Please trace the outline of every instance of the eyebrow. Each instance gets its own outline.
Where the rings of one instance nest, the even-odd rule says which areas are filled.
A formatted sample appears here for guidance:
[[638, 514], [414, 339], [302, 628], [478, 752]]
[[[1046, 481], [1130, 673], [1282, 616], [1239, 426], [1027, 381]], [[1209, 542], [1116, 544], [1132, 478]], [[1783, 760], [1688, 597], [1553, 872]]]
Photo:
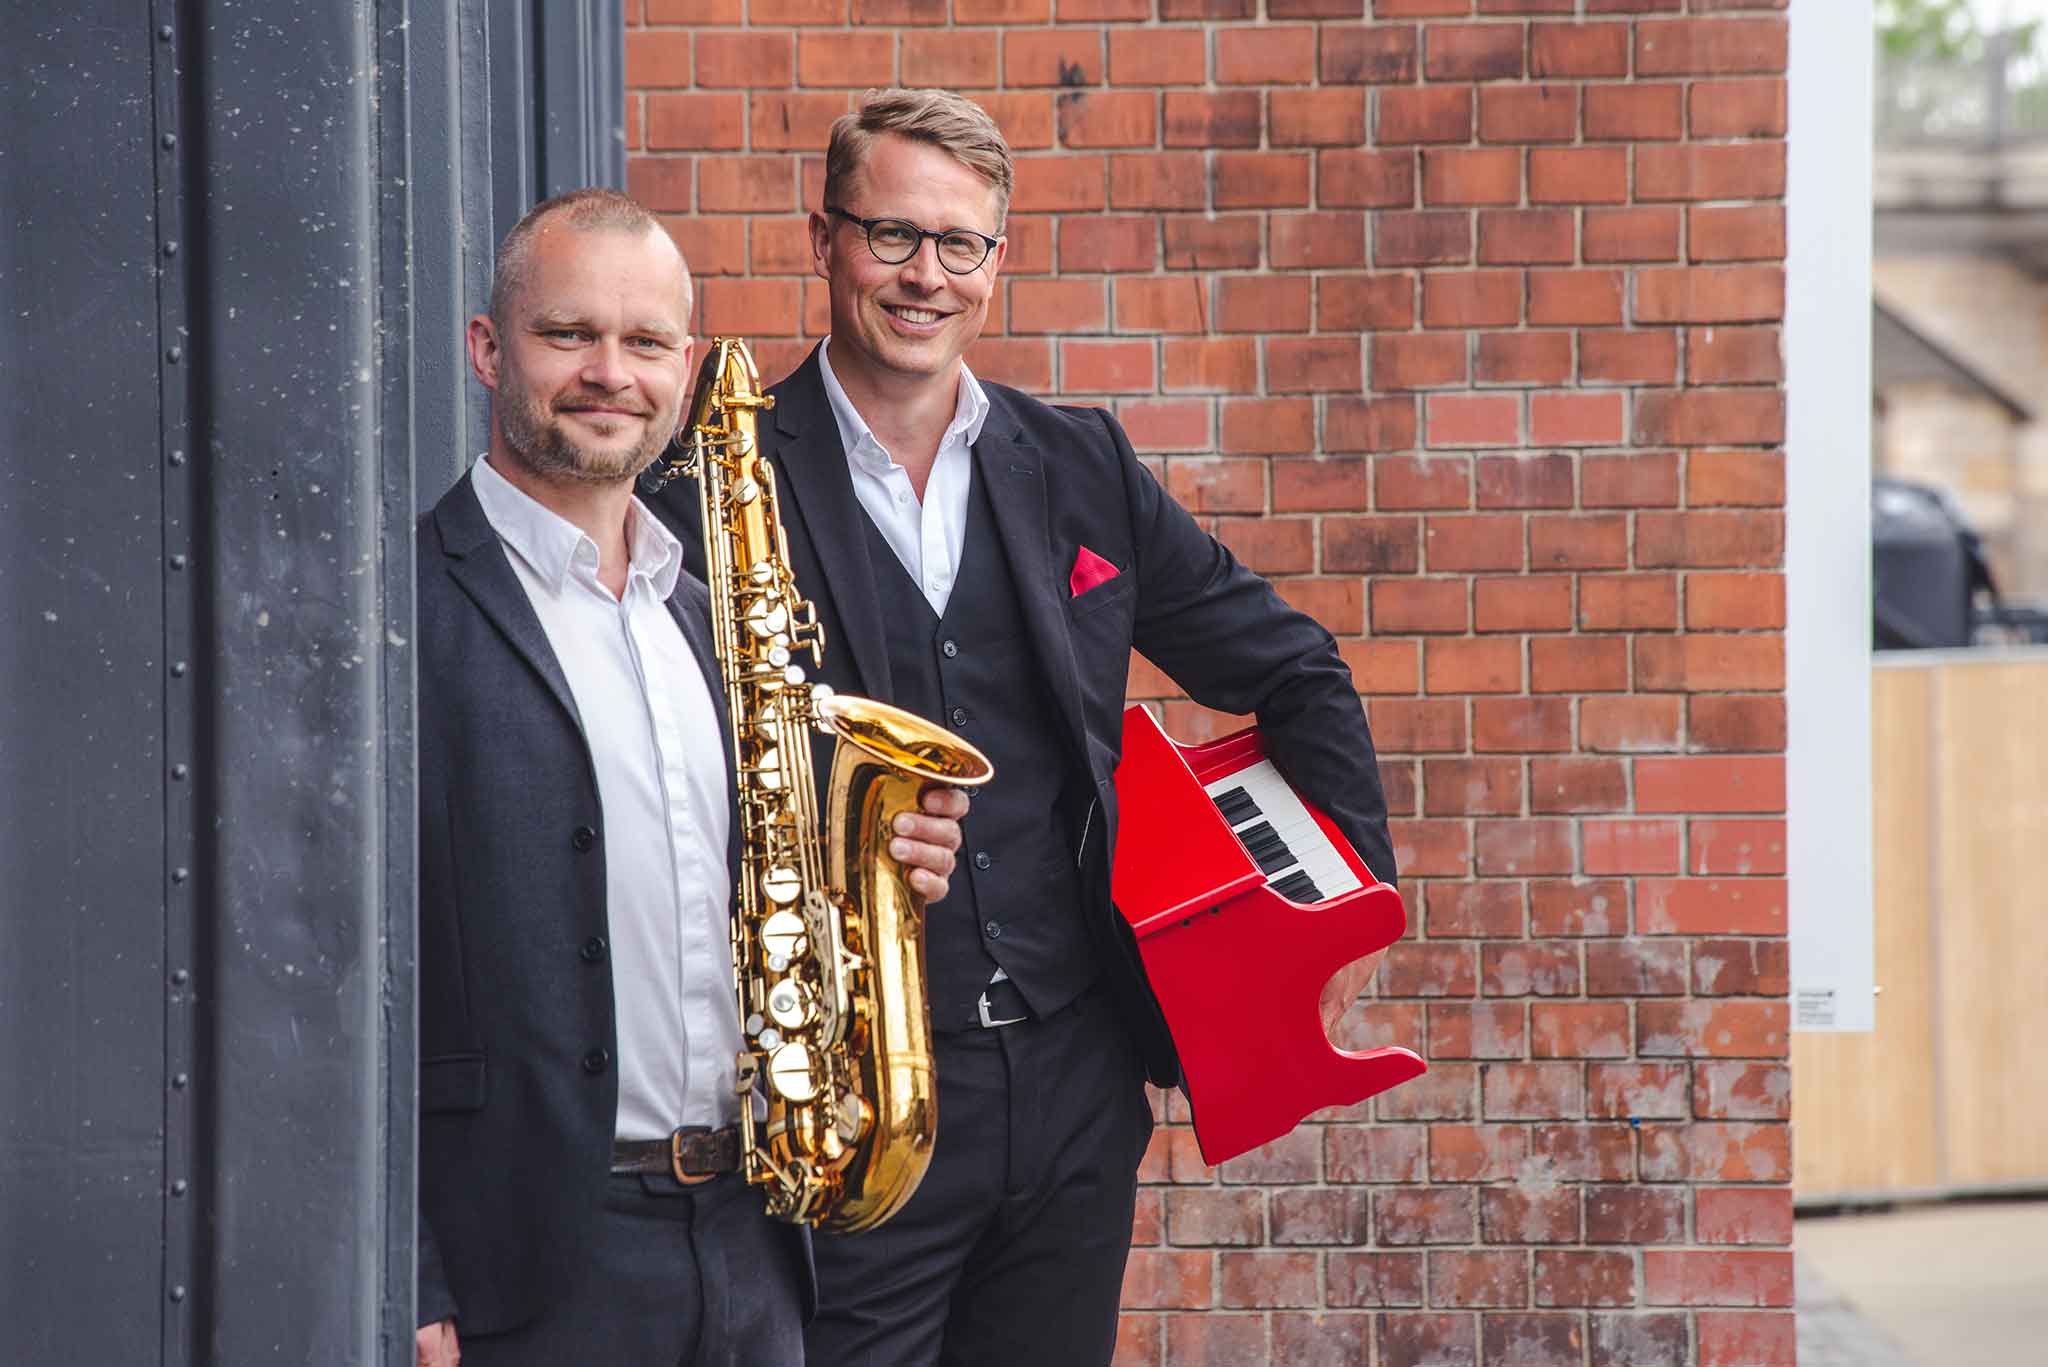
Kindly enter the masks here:
[[[571, 310], [552, 310], [544, 309], [533, 315], [532, 326], [539, 331], [561, 328], [581, 328], [596, 330], [588, 318]], [[640, 319], [624, 330], [631, 334], [652, 336], [665, 341], [674, 342], [680, 340], [682, 332], [664, 322]]]

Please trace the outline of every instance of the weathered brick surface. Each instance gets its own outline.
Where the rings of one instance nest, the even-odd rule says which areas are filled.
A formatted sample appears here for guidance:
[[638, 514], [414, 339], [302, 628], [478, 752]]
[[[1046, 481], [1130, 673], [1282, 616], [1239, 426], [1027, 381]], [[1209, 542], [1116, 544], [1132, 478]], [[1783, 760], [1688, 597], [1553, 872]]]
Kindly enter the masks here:
[[[661, 214], [700, 277], [699, 328], [747, 334], [772, 379], [797, 364], [828, 321], [803, 226], [821, 191], [824, 129], [867, 85], [940, 84], [983, 100], [1020, 153], [1008, 264], [971, 362], [984, 378], [1112, 407], [1166, 488], [1338, 639], [1377, 735], [1411, 928], [1343, 1029], [1354, 1048], [1402, 1043], [1430, 1057], [1429, 1076], [1365, 1104], [1322, 1112], [1285, 1140], [1215, 1169], [1200, 1161], [1182, 1101], [1156, 1096], [1116, 1361], [1122, 1367], [1187, 1362], [1692, 1366], [1791, 1361], [1783, 570], [1786, 31], [1782, 0], [681, 0], [627, 0], [629, 186]], [[1188, 740], [1233, 730], [1138, 657], [1130, 686]]]

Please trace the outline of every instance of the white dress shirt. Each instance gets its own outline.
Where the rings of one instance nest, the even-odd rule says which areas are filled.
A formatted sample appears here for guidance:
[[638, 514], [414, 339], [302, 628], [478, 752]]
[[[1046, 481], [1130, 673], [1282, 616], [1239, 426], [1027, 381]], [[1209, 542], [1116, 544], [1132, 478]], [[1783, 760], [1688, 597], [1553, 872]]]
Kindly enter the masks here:
[[943, 617], [958, 571], [963, 550], [972, 465], [970, 450], [980, 434], [989, 410], [989, 399], [963, 362], [954, 417], [942, 438], [921, 502], [904, 467], [896, 463], [852, 404], [829, 363], [829, 336], [819, 347], [820, 371], [847, 457], [856, 496], [911, 578], [918, 583], [934, 612]]
[[513, 486], [484, 459], [473, 465], [473, 488], [535, 610], [576, 702], [595, 772], [602, 809], [610, 968], [616, 1009], [619, 1085], [616, 1138], [663, 1138], [679, 1125], [724, 1125], [738, 1120], [734, 1057], [742, 1045], [730, 965], [729, 799], [722, 733], [704, 672], [666, 604], [682, 567], [681, 545], [636, 499], [628, 516], [629, 572], [623, 599], [600, 585], [598, 548], [587, 535]]

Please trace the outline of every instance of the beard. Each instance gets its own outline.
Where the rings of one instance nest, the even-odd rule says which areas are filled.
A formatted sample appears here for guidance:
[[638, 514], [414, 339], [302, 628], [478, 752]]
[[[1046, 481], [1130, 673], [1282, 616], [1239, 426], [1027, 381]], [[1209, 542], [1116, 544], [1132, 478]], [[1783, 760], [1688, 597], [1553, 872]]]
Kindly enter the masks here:
[[577, 441], [562, 425], [560, 414], [588, 406], [615, 406], [618, 402], [597, 394], [569, 394], [551, 402], [537, 398], [509, 368], [501, 376], [499, 422], [506, 445], [535, 476], [557, 483], [613, 484], [634, 479], [658, 457], [668, 440], [666, 423], [651, 421], [641, 439], [629, 448], [593, 448]]

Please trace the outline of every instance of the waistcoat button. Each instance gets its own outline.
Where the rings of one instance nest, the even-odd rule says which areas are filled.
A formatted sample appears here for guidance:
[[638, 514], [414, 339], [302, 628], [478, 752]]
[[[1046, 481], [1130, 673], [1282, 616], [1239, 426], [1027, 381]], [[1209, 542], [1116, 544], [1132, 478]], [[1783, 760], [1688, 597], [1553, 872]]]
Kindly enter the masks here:
[[576, 828], [571, 837], [572, 848], [579, 853], [587, 852], [593, 848], [596, 842], [596, 833], [594, 829], [585, 825]]
[[1002, 932], [1001, 923], [991, 920], [986, 922], [984, 928], [987, 938], [992, 939], [999, 938]]
[[586, 1053], [582, 1060], [582, 1067], [585, 1072], [592, 1075], [602, 1074], [607, 1068], [610, 1060], [609, 1052], [602, 1048], [595, 1048]]
[[605, 959], [607, 951], [607, 943], [603, 936], [592, 936], [581, 946], [580, 955], [584, 961], [594, 964], [601, 962]]
[[966, 708], [957, 706], [952, 708], [949, 714], [950, 721], [957, 727], [965, 725], [969, 718], [969, 714]]
[[977, 851], [973, 856], [973, 863], [977, 869], [985, 870], [991, 867], [993, 860], [989, 853], [985, 851]]
[[941, 644], [942, 654], [947, 658], [956, 658], [960, 653], [958, 644], [954, 640], [948, 639]]

